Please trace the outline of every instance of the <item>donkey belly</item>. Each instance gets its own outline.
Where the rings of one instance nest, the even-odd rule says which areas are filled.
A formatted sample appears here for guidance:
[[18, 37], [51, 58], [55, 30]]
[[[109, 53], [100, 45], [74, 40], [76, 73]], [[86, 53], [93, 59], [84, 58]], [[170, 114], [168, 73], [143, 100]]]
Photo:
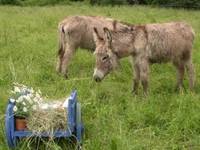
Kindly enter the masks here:
[[170, 61], [171, 59], [171, 51], [166, 49], [152, 49], [149, 56], [149, 62], [152, 63], [165, 63]]

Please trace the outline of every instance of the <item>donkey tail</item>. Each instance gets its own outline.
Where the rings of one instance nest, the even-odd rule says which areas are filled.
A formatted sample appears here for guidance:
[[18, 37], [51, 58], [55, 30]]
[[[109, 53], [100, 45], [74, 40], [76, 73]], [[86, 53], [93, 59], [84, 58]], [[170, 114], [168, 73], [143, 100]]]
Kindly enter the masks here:
[[58, 45], [58, 55], [61, 56], [64, 54], [65, 46], [65, 32], [64, 25], [60, 24], [62, 25], [59, 25], [58, 31], [59, 33], [59, 37], [58, 40], [59, 38]]

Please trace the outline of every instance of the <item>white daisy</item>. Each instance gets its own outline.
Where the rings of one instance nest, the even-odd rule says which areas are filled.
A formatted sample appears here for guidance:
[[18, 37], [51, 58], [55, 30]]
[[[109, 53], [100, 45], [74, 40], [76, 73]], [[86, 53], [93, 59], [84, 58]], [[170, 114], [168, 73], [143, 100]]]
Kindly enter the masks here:
[[33, 97], [32, 93], [27, 94], [28, 97], [32, 98]]
[[26, 93], [27, 91], [27, 89], [25, 88], [23, 88], [21, 89], [22, 93]]
[[31, 101], [31, 97], [28, 95], [26, 95], [25, 98], [27, 101]]
[[27, 108], [25, 106], [23, 109], [24, 112], [27, 112]]
[[14, 90], [15, 93], [20, 92], [20, 91], [19, 87], [16, 87], [15, 85]]
[[14, 113], [15, 112], [18, 110], [17, 106], [14, 106], [13, 109]]
[[15, 99], [11, 98], [10, 97], [10, 102], [13, 103], [15, 102]]
[[22, 102], [24, 98], [25, 97], [21, 96], [15, 101], [18, 102]]
[[24, 102], [21, 103], [25, 106], [26, 106], [26, 103]]
[[11, 90], [11, 93], [14, 94], [15, 94], [15, 91]]
[[28, 99], [28, 102], [31, 104], [33, 104], [33, 101], [30, 99]]

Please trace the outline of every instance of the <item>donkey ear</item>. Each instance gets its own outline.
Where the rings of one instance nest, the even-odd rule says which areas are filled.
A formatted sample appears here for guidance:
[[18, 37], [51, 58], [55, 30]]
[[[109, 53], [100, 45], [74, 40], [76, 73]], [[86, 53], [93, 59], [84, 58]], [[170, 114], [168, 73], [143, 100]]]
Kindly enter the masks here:
[[112, 36], [110, 30], [108, 28], [104, 27], [103, 29], [104, 31], [104, 35], [106, 40], [109, 45], [110, 46], [111, 46], [112, 38]]
[[96, 27], [94, 27], [93, 30], [93, 35], [95, 43], [96, 43], [103, 40], [102, 36], [101, 38]]

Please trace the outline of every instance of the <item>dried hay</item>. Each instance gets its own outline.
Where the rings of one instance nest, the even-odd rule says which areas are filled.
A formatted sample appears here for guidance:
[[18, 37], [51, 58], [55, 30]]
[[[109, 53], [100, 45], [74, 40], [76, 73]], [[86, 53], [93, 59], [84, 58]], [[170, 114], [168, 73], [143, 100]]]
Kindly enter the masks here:
[[[50, 103], [46, 103], [42, 105], [36, 110], [31, 112], [28, 118], [27, 119], [27, 128], [35, 134], [40, 134], [44, 132], [49, 134], [53, 134], [55, 131], [60, 130], [66, 130], [67, 128], [67, 108], [62, 108], [64, 107], [60, 106], [60, 102], [51, 102], [51, 105]], [[49, 107], [46, 107], [47, 106]]]

